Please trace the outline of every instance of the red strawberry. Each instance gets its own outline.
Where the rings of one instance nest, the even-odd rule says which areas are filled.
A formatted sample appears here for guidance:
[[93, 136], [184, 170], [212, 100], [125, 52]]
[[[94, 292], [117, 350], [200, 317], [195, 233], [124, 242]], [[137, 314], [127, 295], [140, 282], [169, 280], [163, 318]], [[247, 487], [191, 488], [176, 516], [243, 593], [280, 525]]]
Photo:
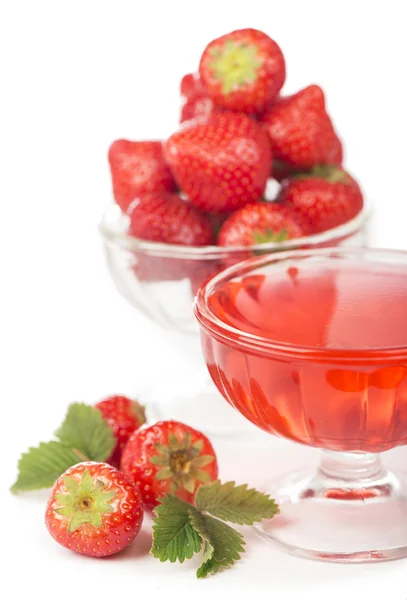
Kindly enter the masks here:
[[189, 73], [184, 75], [181, 81], [180, 86], [180, 92], [181, 96], [188, 99], [196, 96], [204, 94], [204, 90], [198, 74], [196, 73]]
[[221, 108], [216, 106], [213, 101], [207, 96], [198, 95], [187, 99], [181, 108], [180, 123], [193, 119], [199, 118], [200, 119], [208, 119], [212, 115], [221, 112]]
[[212, 41], [205, 49], [200, 61], [199, 71], [201, 81], [208, 94], [219, 106], [248, 113], [261, 113], [273, 98], [277, 96], [285, 81], [285, 60], [280, 48], [276, 43], [263, 32], [253, 29], [243, 29], [232, 32]]
[[153, 508], [158, 504], [158, 499], [166, 493], [173, 493], [192, 504], [197, 487], [218, 478], [218, 466], [215, 452], [208, 438], [198, 431], [184, 424], [174, 421], [162, 421], [148, 427], [144, 427], [134, 433], [124, 449], [121, 466], [123, 472], [129, 476], [139, 487], [146, 507]]
[[145, 411], [143, 406], [136, 401], [130, 399], [124, 396], [119, 396], [110, 396], [99, 402], [95, 406], [107, 421], [113, 432], [117, 440], [116, 446], [107, 462], [117, 467], [120, 466], [121, 455], [124, 447], [132, 433], [146, 422]]
[[212, 229], [209, 219], [195, 207], [184, 200], [178, 194], [162, 193], [151, 193], [138, 199], [130, 209], [130, 234], [142, 239], [171, 244], [180, 244], [190, 246], [201, 246], [211, 244], [214, 238]]
[[[284, 180], [299, 174], [303, 174], [305, 169], [300, 169], [296, 168], [292, 165], [280, 160], [273, 160], [272, 169], [272, 177], [276, 180], [280, 182], [284, 181]], [[331, 164], [339, 166], [343, 163], [343, 151], [342, 144], [338, 136], [332, 149], [331, 158]]]
[[259, 199], [263, 193], [271, 167], [271, 153], [268, 138], [261, 126], [245, 115], [231, 112], [213, 115], [206, 123], [194, 123], [181, 129], [170, 137], [164, 147], [166, 158], [180, 187], [197, 207], [208, 211], [219, 212], [228, 212]]
[[175, 190], [176, 186], [170, 171], [163, 158], [162, 143], [158, 141], [138, 141], [134, 142], [122, 139], [114, 142], [110, 147], [108, 155], [111, 173], [114, 197], [123, 212], [127, 211], [130, 204], [136, 197], [146, 193], [164, 191], [170, 192]]
[[139, 489], [121, 472], [106, 463], [84, 462], [69, 468], [56, 482], [50, 494], [46, 509], [45, 522], [52, 537], [63, 546], [81, 554], [96, 557], [102, 557], [117, 553], [127, 547], [139, 533], [143, 519], [143, 505]]
[[283, 205], [292, 209], [298, 217], [306, 221], [310, 233], [318, 233], [340, 225], [355, 217], [363, 209], [363, 195], [357, 183], [350, 175], [340, 168], [332, 166], [317, 166], [307, 175], [301, 176], [285, 182], [279, 199]]
[[342, 164], [342, 145], [335, 131], [330, 118], [326, 111], [324, 94], [321, 88], [315, 85], [311, 85], [290, 97], [281, 98], [266, 111], [261, 120], [264, 124], [270, 138], [274, 158], [283, 161], [296, 168], [308, 169], [317, 164]]
[[276, 203], [257, 203], [245, 207], [235, 212], [222, 226], [219, 234], [218, 243], [221, 246], [250, 246], [255, 244], [271, 242], [280, 242], [291, 239], [306, 236], [306, 231], [295, 218], [293, 211]]
[[332, 165], [341, 166], [343, 162], [343, 146], [341, 140], [336, 135], [336, 138], [333, 144], [333, 146], [331, 150], [330, 159], [330, 164]]
[[[214, 231], [208, 216], [175, 194], [161, 194], [148, 194], [135, 202], [130, 211], [130, 233], [139, 238], [157, 242], [180, 245], [195, 246], [203, 246], [213, 244], [215, 240]], [[142, 251], [134, 251], [135, 263], [132, 268], [138, 280], [150, 282], [159, 281], [175, 281], [189, 278], [191, 269], [195, 267], [196, 261], [179, 256], [174, 256], [150, 253]]]
[[203, 87], [198, 74], [186, 74], [181, 81], [180, 89], [181, 95], [185, 100], [181, 108], [180, 123], [193, 119], [207, 119], [213, 114], [222, 112], [221, 108], [215, 105], [213, 101], [207, 94]]

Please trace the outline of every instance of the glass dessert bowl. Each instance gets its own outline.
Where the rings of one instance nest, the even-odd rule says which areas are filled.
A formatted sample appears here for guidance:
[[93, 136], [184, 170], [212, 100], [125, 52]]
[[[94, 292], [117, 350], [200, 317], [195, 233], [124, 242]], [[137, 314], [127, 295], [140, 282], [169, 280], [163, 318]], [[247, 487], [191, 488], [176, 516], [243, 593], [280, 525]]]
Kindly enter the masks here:
[[271, 253], [298, 248], [315, 248], [346, 245], [361, 246], [366, 242], [369, 209], [365, 208], [356, 218], [343, 225], [320, 234], [278, 243], [260, 244], [256, 246], [223, 248], [218, 246], [195, 247], [155, 243], [135, 238], [128, 234], [128, 217], [121, 212], [118, 206], [112, 205], [105, 213], [99, 227], [103, 240], [108, 267], [117, 288], [130, 304], [161, 325], [179, 332], [192, 334], [188, 347], [188, 363], [181, 373], [175, 373], [169, 380], [162, 378], [146, 391], [153, 418], [162, 419], [179, 419], [209, 434], [231, 435], [254, 431], [253, 425], [247, 424], [243, 417], [224, 403], [219, 402], [217, 390], [208, 376], [201, 357], [198, 334], [199, 328], [192, 311], [193, 299], [200, 285], [220, 271], [253, 255]]
[[383, 250], [333, 248], [318, 250], [297, 250], [251, 259], [228, 269], [213, 278], [199, 292], [195, 302], [195, 313], [200, 324], [204, 357], [213, 380], [225, 399], [251, 422], [268, 432], [324, 451], [317, 471], [296, 473], [268, 484], [267, 490], [280, 505], [280, 516], [256, 528], [260, 533], [283, 549], [310, 558], [349, 562], [389, 560], [407, 555], [407, 481], [385, 469], [378, 454], [407, 442], [407, 253]]

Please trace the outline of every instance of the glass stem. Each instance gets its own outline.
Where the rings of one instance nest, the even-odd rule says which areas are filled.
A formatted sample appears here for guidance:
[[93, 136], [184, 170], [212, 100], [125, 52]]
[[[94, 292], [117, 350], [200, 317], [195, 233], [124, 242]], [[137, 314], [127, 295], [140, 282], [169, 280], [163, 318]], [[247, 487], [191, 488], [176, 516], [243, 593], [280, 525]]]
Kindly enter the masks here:
[[347, 481], [351, 485], [357, 484], [357, 488], [369, 484], [369, 482], [382, 478], [386, 472], [379, 455], [367, 453], [339, 452], [324, 450], [322, 452], [322, 459], [319, 466], [319, 472], [325, 477], [346, 483]]

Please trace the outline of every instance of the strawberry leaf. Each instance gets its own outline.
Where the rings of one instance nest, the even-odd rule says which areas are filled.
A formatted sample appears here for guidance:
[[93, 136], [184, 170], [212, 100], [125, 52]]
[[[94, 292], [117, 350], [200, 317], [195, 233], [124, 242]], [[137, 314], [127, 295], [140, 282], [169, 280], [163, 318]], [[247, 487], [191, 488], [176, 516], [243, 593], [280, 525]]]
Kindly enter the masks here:
[[192, 558], [193, 554], [201, 550], [202, 541], [199, 535], [190, 523], [190, 512], [195, 510], [190, 504], [172, 495], [167, 495], [161, 499], [161, 503], [154, 509], [155, 518], [153, 528], [153, 544], [151, 550], [152, 555], [157, 558], [162, 562], [167, 561], [173, 562], [178, 561], [182, 563], [186, 559]]
[[202, 562], [197, 572], [197, 578], [204, 578], [234, 564], [244, 550], [245, 541], [241, 534], [223, 521], [228, 521], [240, 524], [252, 524], [265, 518], [270, 518], [278, 513], [278, 507], [269, 496], [243, 485], [238, 486], [233, 482], [222, 484], [219, 480], [199, 487], [195, 497], [196, 507], [173, 495], [167, 495], [161, 499], [161, 504], [154, 510], [155, 516], [153, 528], [153, 545], [151, 553], [162, 561], [182, 561], [203, 549]]
[[24, 491], [30, 491], [50, 487], [53, 485], [57, 478], [71, 466], [75, 465], [81, 460], [73, 450], [62, 443], [56, 441], [52, 441], [47, 443], [40, 443], [38, 447], [32, 447], [25, 453], [23, 453], [19, 461], [18, 468], [19, 472], [18, 477], [11, 489], [12, 493], [17, 494]]
[[197, 578], [204, 578], [209, 574], [218, 572], [221, 568], [227, 568], [240, 559], [240, 555], [244, 550], [244, 539], [240, 533], [225, 523], [208, 515], [205, 515], [198, 511], [194, 510], [189, 511], [189, 520], [194, 529], [205, 542], [203, 559], [201, 565], [197, 571]]
[[246, 484], [236, 486], [235, 482], [228, 482], [223, 484], [218, 480], [202, 486], [198, 489], [195, 500], [197, 509], [201, 511], [207, 512], [220, 519], [234, 523], [244, 525], [250, 525], [263, 519], [269, 519], [276, 515], [279, 511], [278, 507], [273, 499], [266, 494], [260, 492], [254, 489], [249, 489]]
[[280, 243], [288, 239], [288, 233], [286, 229], [280, 231], [274, 232], [272, 229], [268, 228], [264, 231], [253, 231], [253, 237], [255, 244], [274, 243]]
[[116, 444], [116, 440], [107, 422], [96, 408], [82, 403], [75, 403], [70, 405], [65, 419], [62, 425], [54, 434], [66, 445], [76, 449], [83, 455], [83, 460], [104, 461], [110, 456]]

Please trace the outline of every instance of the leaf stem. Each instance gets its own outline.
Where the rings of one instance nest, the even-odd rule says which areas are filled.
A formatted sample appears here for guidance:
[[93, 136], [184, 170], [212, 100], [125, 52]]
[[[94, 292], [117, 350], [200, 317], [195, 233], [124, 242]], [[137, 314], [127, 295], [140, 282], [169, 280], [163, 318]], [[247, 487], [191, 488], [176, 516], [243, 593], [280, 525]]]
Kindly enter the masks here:
[[90, 459], [77, 449], [76, 448], [72, 448], [73, 453], [83, 462], [86, 462], [90, 460]]

